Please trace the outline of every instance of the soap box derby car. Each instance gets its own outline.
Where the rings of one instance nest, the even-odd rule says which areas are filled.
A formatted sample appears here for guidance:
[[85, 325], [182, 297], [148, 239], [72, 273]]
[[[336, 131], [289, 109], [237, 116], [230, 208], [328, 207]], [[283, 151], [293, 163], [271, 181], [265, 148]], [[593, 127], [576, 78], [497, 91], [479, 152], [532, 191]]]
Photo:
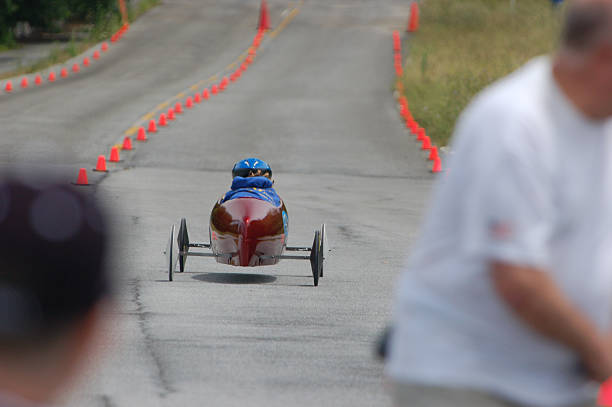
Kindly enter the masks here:
[[[277, 264], [282, 259], [309, 260], [311, 265], [314, 286], [318, 286], [319, 278], [323, 276], [323, 265], [327, 248], [325, 224], [315, 231], [312, 247], [296, 247], [286, 246], [288, 231], [288, 215], [283, 201], [279, 206], [257, 198], [243, 197], [222, 202], [217, 202], [211, 212], [209, 226], [209, 243], [194, 243], [189, 240], [186, 219], [182, 218], [177, 232], [173, 224], [166, 250], [166, 262], [168, 269], [169, 282], [173, 280], [177, 262], [179, 266], [179, 272], [184, 272], [186, 261], [188, 256], [214, 257], [218, 263], [244, 267], [253, 267]], [[284, 252], [310, 252], [303, 255], [286, 255]], [[211, 251], [194, 251], [190, 249], [206, 249]]]

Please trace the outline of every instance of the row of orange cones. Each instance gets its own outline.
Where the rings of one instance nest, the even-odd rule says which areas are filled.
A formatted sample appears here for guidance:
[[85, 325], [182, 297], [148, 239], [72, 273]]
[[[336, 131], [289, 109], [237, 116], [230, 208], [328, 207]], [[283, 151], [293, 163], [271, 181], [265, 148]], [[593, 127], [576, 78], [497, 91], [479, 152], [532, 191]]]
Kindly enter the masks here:
[[[405, 96], [401, 95], [398, 100], [400, 107], [400, 115], [404, 118], [407, 128], [417, 137], [417, 141], [421, 142], [421, 150], [425, 151], [429, 151], [428, 160], [433, 161], [432, 172], [436, 173], [442, 171], [441, 159], [439, 155], [437, 146], [433, 145], [424, 128], [419, 126], [417, 122], [413, 117], [409, 109], [408, 103]], [[394, 31], [393, 34], [394, 65], [399, 82], [398, 90], [402, 93], [401, 78], [403, 72], [401, 62], [402, 57], [401, 50], [401, 43], [399, 31]]]
[[[109, 46], [107, 42], [103, 42], [99, 51], [97, 48], [93, 53], [91, 59], [89, 57], [85, 57], [82, 62], [83, 67], [90, 67], [92, 60], [98, 60], [101, 56], [101, 52], [105, 52], [108, 50]], [[130, 25], [125, 24], [115, 33], [111, 37], [111, 42], [117, 42], [128, 30]], [[4, 90], [7, 93], [11, 93], [14, 89], [12, 81], [9, 80], [5, 83]], [[34, 79], [34, 84], [38, 86], [43, 85], [43, 78], [41, 74], [37, 74]], [[20, 87], [24, 89], [30, 86], [28, 78], [24, 76], [20, 82]], [[47, 77], [47, 82], [55, 82], [57, 78], [57, 74], [52, 70]], [[68, 69], [65, 67], [60, 70], [59, 76], [63, 78], [68, 77], [69, 73]], [[81, 68], [79, 64], [75, 63], [72, 66], [71, 70], [74, 74], [80, 72]]]
[[[224, 76], [218, 84], [213, 84], [210, 88], [205, 88], [204, 90], [186, 98], [184, 103], [185, 109], [190, 109], [205, 100], [207, 100], [212, 96], [224, 91], [231, 82], [235, 82], [246, 71], [256, 55], [256, 50], [259, 46], [264, 36], [265, 30], [259, 30], [254, 39], [252, 47], [250, 47], [248, 56], [244, 60], [240, 66], [234, 72], [228, 76]], [[181, 102], [177, 102], [174, 107], [170, 107], [166, 113], [161, 113], [157, 121], [154, 119], [150, 119], [146, 131], [144, 126], [139, 126], [136, 139], [139, 143], [147, 141], [147, 133], [150, 134], [157, 132], [159, 127], [164, 127], [168, 126], [169, 122], [176, 119], [178, 115], [184, 113], [183, 105]], [[109, 162], [120, 162], [120, 157], [119, 150], [133, 150], [132, 137], [126, 136], [121, 147], [113, 146], [110, 151]], [[89, 185], [86, 168], [80, 168], [78, 174], [76, 185]], [[106, 157], [103, 155], [99, 155], [97, 161], [96, 167], [93, 171], [107, 172]]]

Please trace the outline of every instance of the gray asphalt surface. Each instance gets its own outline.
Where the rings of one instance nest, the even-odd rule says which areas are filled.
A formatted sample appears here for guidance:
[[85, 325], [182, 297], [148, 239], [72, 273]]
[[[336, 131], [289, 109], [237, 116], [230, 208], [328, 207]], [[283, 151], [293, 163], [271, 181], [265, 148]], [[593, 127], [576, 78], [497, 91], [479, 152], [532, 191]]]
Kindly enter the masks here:
[[[92, 363], [70, 405], [79, 406], [376, 406], [389, 404], [380, 362], [373, 357], [373, 343], [389, 319], [393, 285], [414, 237], [434, 178], [412, 138], [405, 132], [392, 96], [393, 68], [391, 30], [403, 28], [408, 14], [408, 2], [364, 0], [308, 0], [299, 6], [299, 15], [275, 38], [268, 38], [247, 72], [224, 92], [194, 109], [123, 157], [125, 161], [105, 176], [89, 174], [116, 212], [118, 240], [113, 259], [121, 283], [119, 299], [102, 344], [105, 349]], [[216, 6], [214, 1], [178, 0], [165, 2], [139, 20], [109, 58], [83, 76], [56, 86], [0, 98], [0, 165], [49, 166], [75, 177], [77, 166], [93, 167], [96, 157], [122, 138], [122, 132], [156, 105], [198, 81], [220, 71], [247, 47], [253, 36], [259, 2], [230, 0]], [[331, 248], [320, 287], [314, 288], [308, 262], [283, 261], [274, 267], [243, 269], [219, 265], [208, 259], [189, 258], [186, 272], [169, 284], [162, 254], [172, 224], [186, 216], [192, 241], [206, 241], [208, 216], [215, 201], [229, 188], [231, 165], [240, 158], [255, 155], [266, 159], [273, 167], [277, 189], [290, 211], [290, 245], [310, 245], [316, 228], [326, 222]], [[272, 25], [276, 26], [298, 2], [270, 1]]]

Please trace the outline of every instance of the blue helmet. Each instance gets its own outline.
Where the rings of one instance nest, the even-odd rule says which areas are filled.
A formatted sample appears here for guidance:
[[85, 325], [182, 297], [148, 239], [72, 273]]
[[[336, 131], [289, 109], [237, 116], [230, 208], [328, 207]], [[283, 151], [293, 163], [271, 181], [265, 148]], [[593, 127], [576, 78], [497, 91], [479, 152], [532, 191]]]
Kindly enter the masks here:
[[237, 162], [234, 166], [232, 172], [233, 177], [239, 176], [243, 177], [247, 177], [253, 173], [257, 173], [259, 169], [261, 171], [261, 175], [271, 177], [272, 175], [272, 171], [269, 165], [264, 161], [260, 159], [256, 158], [248, 158]]

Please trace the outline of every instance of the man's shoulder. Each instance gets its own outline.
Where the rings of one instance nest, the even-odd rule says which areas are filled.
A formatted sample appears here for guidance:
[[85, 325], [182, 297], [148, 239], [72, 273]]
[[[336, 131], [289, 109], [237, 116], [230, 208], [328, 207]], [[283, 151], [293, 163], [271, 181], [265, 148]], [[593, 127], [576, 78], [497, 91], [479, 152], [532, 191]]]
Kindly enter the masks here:
[[476, 115], [480, 115], [485, 118], [489, 117], [495, 119], [499, 116], [511, 118], [537, 118], [543, 107], [547, 86], [551, 74], [550, 60], [546, 57], [539, 57], [530, 61], [520, 68], [509, 75], [495, 82], [478, 94], [466, 111]]
[[454, 143], [458, 150], [461, 146], [470, 145], [468, 149], [472, 151], [474, 145], [478, 145], [485, 150], [497, 150], [512, 146], [521, 149], [530, 145], [538, 151], [550, 142], [546, 129], [548, 117], [546, 92], [550, 78], [550, 63], [547, 59], [537, 58], [510, 75], [496, 82], [478, 94], [462, 114], [455, 130]]

